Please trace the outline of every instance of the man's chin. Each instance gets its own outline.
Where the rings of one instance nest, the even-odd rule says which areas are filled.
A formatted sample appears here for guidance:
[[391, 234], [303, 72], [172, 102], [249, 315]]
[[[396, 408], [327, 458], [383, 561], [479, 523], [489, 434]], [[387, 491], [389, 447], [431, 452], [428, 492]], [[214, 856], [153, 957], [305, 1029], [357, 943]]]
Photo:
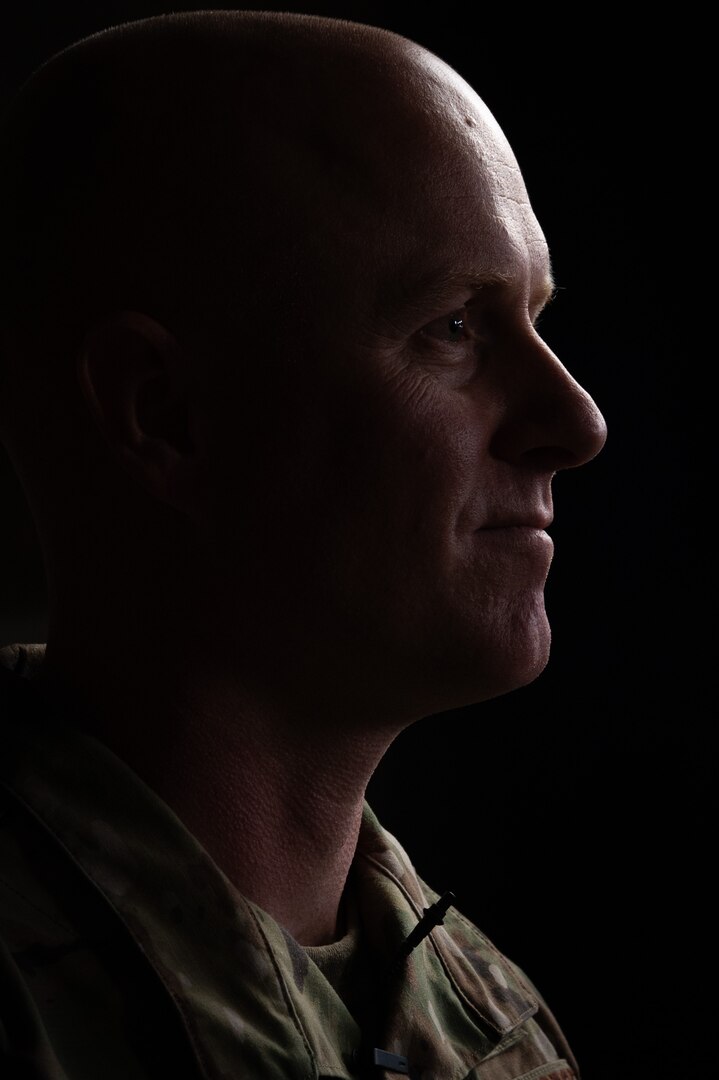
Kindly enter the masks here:
[[499, 696], [530, 684], [544, 671], [550, 657], [551, 632], [543, 604], [533, 618], [527, 620], [511, 639], [506, 641], [504, 649], [498, 650], [492, 674], [496, 683], [496, 689], [492, 697]]
[[[467, 649], [462, 662], [449, 665], [455, 669], [448, 676], [439, 694], [446, 702], [437, 711], [477, 704], [505, 695], [530, 684], [544, 671], [550, 656], [551, 632], [543, 606], [534, 619], [526, 621], [512, 633], [498, 639], [493, 638], [483, 646]], [[459, 661], [459, 655], [455, 655], [455, 661]]]

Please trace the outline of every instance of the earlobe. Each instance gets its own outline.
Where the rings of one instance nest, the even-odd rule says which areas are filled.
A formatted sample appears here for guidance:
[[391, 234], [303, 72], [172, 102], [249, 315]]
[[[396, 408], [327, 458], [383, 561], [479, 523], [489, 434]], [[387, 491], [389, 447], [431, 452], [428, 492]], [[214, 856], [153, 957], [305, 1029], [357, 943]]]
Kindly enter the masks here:
[[152, 318], [137, 312], [119, 312], [92, 327], [86, 334], [77, 358], [77, 377], [82, 394], [97, 425], [118, 461], [150, 494], [182, 511], [190, 512], [196, 471], [196, 455], [191, 430], [190, 397], [187, 391], [187, 370], [182, 361], [180, 347], [174, 336]]

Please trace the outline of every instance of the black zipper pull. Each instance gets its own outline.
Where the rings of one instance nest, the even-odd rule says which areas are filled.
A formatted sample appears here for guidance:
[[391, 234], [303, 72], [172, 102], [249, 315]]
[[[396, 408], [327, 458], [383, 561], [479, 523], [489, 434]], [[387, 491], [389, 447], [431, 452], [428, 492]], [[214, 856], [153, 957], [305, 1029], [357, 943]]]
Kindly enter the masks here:
[[448, 909], [455, 903], [456, 897], [453, 892], [447, 891], [436, 902], [425, 909], [421, 918], [403, 943], [394, 961], [390, 970], [392, 974], [396, 973], [402, 962], [420, 943], [431, 931], [436, 926], [442, 924]]

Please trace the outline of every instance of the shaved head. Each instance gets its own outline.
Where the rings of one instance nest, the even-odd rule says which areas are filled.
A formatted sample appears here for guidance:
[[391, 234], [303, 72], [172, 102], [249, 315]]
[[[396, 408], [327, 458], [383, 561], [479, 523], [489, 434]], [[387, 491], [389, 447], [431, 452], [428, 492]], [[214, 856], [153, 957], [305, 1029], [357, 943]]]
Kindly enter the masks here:
[[[380, 163], [394, 140], [380, 137], [389, 92], [399, 100], [398, 62], [416, 74], [423, 49], [382, 29], [331, 19], [263, 12], [205, 11], [159, 16], [114, 27], [81, 40], [45, 62], [19, 90], [0, 123], [0, 433], [22, 479], [47, 549], [58, 546], [57, 524], [64, 516], [101, 518], [103, 501], [133, 496], [102, 450], [78, 385], [75, 363], [89, 331], [120, 312], [141, 312], [166, 330], [181, 347], [189, 378], [207, 383], [222, 367], [243, 370], [250, 387], [257, 355], [297, 364], [311, 322], [306, 301], [315, 291], [315, 275], [335, 261], [346, 267], [352, 246], [364, 246], [370, 212], [380, 227], [385, 208], [370, 148]], [[255, 408], [244, 393], [234, 416], [239, 426], [243, 401]]]
[[[70, 413], [79, 403], [74, 366], [88, 329], [119, 311], [142, 311], [171, 332], [206, 375], [228, 359], [236, 366], [238, 336], [246, 352], [287, 353], [288, 337], [295, 361], [307, 342], [308, 299], [316, 294], [317, 276], [352, 275], [372, 234], [378, 268], [389, 251], [393, 266], [381, 285], [382, 296], [404, 288], [413, 271], [414, 249], [427, 243], [426, 222], [406, 213], [408, 193], [421, 184], [427, 193], [440, 188], [457, 165], [460, 142], [445, 154], [439, 145], [449, 125], [471, 136], [479, 120], [466, 114], [461, 95], [471, 93], [483, 130], [483, 152], [491, 158], [495, 144], [512, 154], [498, 126], [473, 92], [446, 64], [413, 42], [381, 29], [335, 19], [265, 12], [213, 11], [158, 16], [114, 27], [79, 41], [43, 64], [19, 90], [0, 126], [0, 431], [24, 476], [39, 442], [27, 419], [44, 417], [42, 429], [49, 435], [60, 399]], [[405, 249], [407, 266], [397, 274], [399, 249]]]
[[270, 13], [204, 12], [157, 17], [107, 30], [79, 42], [46, 62], [28, 81], [9, 108], [2, 127], [2, 328], [36, 338], [39, 326], [43, 351], [74, 347], [89, 323], [114, 309], [142, 309], [176, 330], [203, 319], [203, 335], [256, 304], [270, 286], [289, 272], [288, 259], [300, 238], [307, 245], [307, 214], [321, 205], [324, 194], [353, 181], [352, 135], [358, 116], [367, 107], [365, 91], [371, 69], [411, 46], [402, 39], [379, 30], [333, 20]]
[[[2, 175], [0, 323], [7, 353], [34, 351], [45, 358], [76, 349], [88, 324], [116, 309], [143, 310], [176, 332], [223, 335], [250, 311], [258, 324], [278, 289], [296, 289], [313, 257], [326, 265], [334, 241], [335, 256], [345, 260], [352, 244], [365, 245], [368, 212], [387, 245], [405, 232], [406, 179], [425, 171], [425, 183], [435, 187], [456, 165], [457, 151], [423, 161], [427, 143], [452, 125], [471, 134], [479, 120], [468, 114], [461, 97], [470, 89], [447, 65], [414, 43], [381, 29], [333, 19], [275, 13], [213, 11], [158, 16], [91, 35], [52, 58], [29, 79], [7, 111], [0, 134], [4, 166]], [[507, 141], [477, 96], [487, 156]], [[342, 230], [323, 228], [329, 202], [339, 217]]]
[[[176, 638], [175, 654], [197, 649], [263, 684], [262, 700], [283, 694], [295, 704], [310, 686], [325, 685], [328, 699], [361, 668], [372, 673], [366, 693], [413, 715], [477, 700], [532, 679], [546, 661], [549, 637], [541, 592], [548, 567], [545, 535], [518, 550], [497, 541], [506, 521], [528, 522], [536, 532], [550, 517], [553, 472], [589, 459], [603, 442], [603, 423], [593, 403], [539, 338], [533, 324], [553, 291], [548, 251], [514, 155], [498, 124], [472, 88], [440, 59], [414, 43], [380, 29], [312, 16], [246, 12], [200, 12], [132, 22], [85, 39], [45, 63], [19, 92], [2, 125], [0, 337], [0, 430], [26, 488], [39, 527], [51, 588], [49, 657], [78, 634], [66, 619], [99, 622], [94, 636]], [[197, 627], [216, 627], [212, 641], [196, 642]]]

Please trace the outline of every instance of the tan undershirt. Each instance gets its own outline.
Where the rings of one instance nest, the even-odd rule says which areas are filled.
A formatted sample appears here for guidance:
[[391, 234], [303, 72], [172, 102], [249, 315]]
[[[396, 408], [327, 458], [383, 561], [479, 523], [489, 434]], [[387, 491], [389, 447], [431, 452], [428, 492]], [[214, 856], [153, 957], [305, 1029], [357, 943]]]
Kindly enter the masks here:
[[371, 1037], [375, 1025], [377, 1004], [376, 979], [373, 965], [362, 932], [359, 914], [351, 889], [345, 893], [345, 919], [346, 931], [340, 939], [327, 945], [303, 947], [308, 956], [316, 965], [339, 996], [366, 1036]]

